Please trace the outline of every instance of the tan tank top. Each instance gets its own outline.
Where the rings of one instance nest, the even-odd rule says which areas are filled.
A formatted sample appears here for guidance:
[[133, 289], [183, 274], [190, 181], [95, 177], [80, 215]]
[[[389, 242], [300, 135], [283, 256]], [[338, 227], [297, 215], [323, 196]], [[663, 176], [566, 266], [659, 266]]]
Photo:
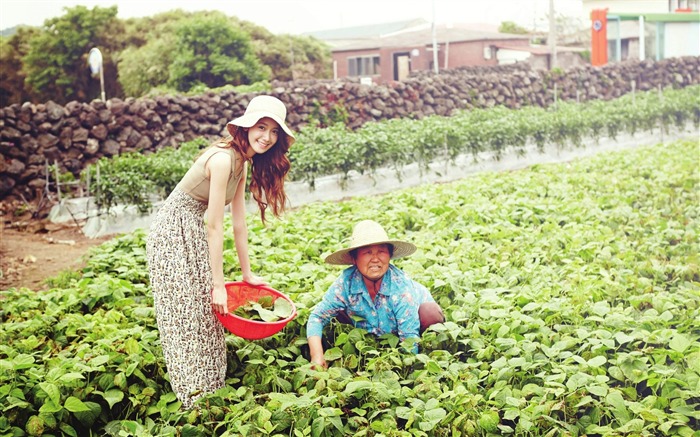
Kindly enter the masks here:
[[245, 163], [232, 148], [222, 148], [215, 145], [206, 150], [195, 162], [178, 184], [177, 187], [188, 194], [195, 199], [201, 202], [207, 203], [209, 199], [210, 181], [206, 174], [205, 166], [208, 161], [214, 154], [223, 153], [230, 155], [232, 170], [227, 183], [225, 199], [227, 205], [231, 202], [245, 167]]

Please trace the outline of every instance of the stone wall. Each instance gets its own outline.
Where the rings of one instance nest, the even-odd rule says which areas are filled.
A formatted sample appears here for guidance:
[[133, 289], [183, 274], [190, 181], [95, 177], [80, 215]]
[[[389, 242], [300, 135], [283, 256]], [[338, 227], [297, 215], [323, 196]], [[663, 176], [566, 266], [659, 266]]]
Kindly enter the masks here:
[[[642, 91], [671, 86], [678, 88], [700, 83], [700, 57], [685, 57], [659, 61], [630, 61], [599, 68], [585, 67], [549, 72], [530, 69], [526, 63], [507, 66], [461, 68], [443, 71], [438, 74], [422, 73], [413, 75], [405, 81], [381, 85], [364, 85], [352, 80], [331, 81], [327, 80], [274, 83], [272, 94], [286, 103], [289, 112], [288, 121], [293, 130], [311, 123], [343, 119], [350, 128], [357, 128], [367, 122], [402, 117], [420, 118], [431, 115], [448, 115], [456, 109], [482, 108], [503, 105], [513, 108], [529, 105], [548, 106], [556, 99], [570, 100], [613, 99], [634, 90]], [[58, 163], [62, 170], [78, 175], [85, 165], [105, 156], [112, 156], [131, 151], [149, 152], [199, 137], [215, 138], [223, 134], [226, 122], [243, 113], [248, 101], [256, 94], [239, 94], [229, 91], [217, 94], [211, 93], [195, 96], [162, 96], [151, 98], [82, 102], [73, 101], [64, 106], [52, 102], [16, 104], [0, 109], [0, 200], [34, 199], [45, 189], [45, 163]]]

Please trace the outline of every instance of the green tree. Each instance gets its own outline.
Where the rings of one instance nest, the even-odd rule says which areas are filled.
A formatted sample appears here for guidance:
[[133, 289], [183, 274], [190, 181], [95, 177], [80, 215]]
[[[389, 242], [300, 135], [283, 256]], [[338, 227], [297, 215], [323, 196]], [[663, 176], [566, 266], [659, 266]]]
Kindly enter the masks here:
[[511, 21], [503, 21], [497, 30], [502, 33], [517, 34], [528, 34], [529, 32], [527, 29]]
[[25, 75], [22, 68], [22, 59], [29, 50], [28, 40], [39, 31], [35, 28], [29, 27], [21, 27], [10, 37], [0, 37], [0, 67], [0, 107], [8, 106], [14, 103], [20, 103], [31, 99], [31, 95], [25, 86]]
[[109, 53], [113, 47], [108, 36], [119, 32], [120, 23], [116, 18], [117, 6], [105, 8], [96, 7], [89, 9], [83, 6], [77, 6], [73, 8], [63, 8], [66, 12], [63, 16], [46, 20], [41, 31], [30, 40], [28, 53], [22, 59], [28, 87], [36, 94], [41, 95], [43, 100], [52, 99], [62, 104], [75, 99], [83, 100], [98, 96], [90, 92], [91, 82], [89, 69], [86, 62], [88, 53], [92, 47], [100, 46], [106, 64], [110, 64]]
[[180, 22], [176, 31], [177, 39], [177, 48], [169, 72], [169, 85], [180, 91], [187, 91], [196, 86], [219, 87], [229, 84], [234, 85], [248, 84], [268, 79], [271, 70], [259, 61], [253, 50], [249, 34], [233, 26], [227, 18], [220, 16], [209, 16], [207, 17], [197, 17]]
[[295, 79], [320, 79], [332, 77], [332, 58], [329, 46], [325, 43], [319, 40], [309, 36], [293, 36], [294, 62]]
[[271, 35], [267, 38], [255, 40], [254, 44], [256, 52], [262, 63], [270, 67], [273, 78], [278, 80], [311, 79], [329, 78], [331, 74], [331, 61], [330, 50], [324, 43], [309, 36]]
[[154, 88], [161, 87], [167, 83], [169, 75], [169, 67], [172, 62], [177, 45], [177, 41], [174, 34], [164, 33], [161, 38], [153, 39], [141, 47], [129, 47], [120, 53], [118, 65], [118, 79], [126, 95], [136, 97], [146, 94]]
[[124, 36], [125, 49], [118, 54], [118, 80], [126, 95], [132, 97], [139, 97], [149, 93], [153, 88], [167, 89], [166, 85], [169, 80], [169, 68], [173, 61], [177, 46], [176, 29], [180, 21], [189, 19], [197, 15], [205, 15], [210, 13], [204, 12], [189, 13], [178, 8], [149, 17], [131, 18], [124, 22], [125, 31]]
[[30, 28], [22, 38], [17, 38], [2, 46], [3, 69], [0, 73], [0, 98], [8, 104], [30, 99], [37, 101], [53, 100], [62, 103], [75, 99], [88, 100], [99, 97], [99, 80], [91, 77], [86, 61], [90, 48], [99, 47], [103, 55], [106, 97], [142, 96], [156, 89], [160, 92], [198, 91], [204, 88], [217, 88], [223, 85], [265, 87], [271, 79], [281, 80], [327, 78], [331, 75], [330, 51], [322, 42], [310, 37], [275, 35], [265, 28], [218, 11], [188, 12], [176, 9], [152, 16], [122, 20], [116, 18], [116, 7], [89, 9], [80, 6], [66, 10], [66, 15], [49, 20], [40, 28]]

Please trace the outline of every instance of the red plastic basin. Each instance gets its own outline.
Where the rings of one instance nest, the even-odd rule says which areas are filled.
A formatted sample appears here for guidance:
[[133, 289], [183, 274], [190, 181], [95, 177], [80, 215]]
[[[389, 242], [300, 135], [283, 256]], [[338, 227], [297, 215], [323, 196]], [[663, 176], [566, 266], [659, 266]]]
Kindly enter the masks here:
[[[243, 282], [231, 282], [225, 284], [228, 295], [228, 306], [229, 314], [224, 315], [219, 313], [215, 313], [217, 317], [224, 327], [232, 333], [240, 337], [251, 340], [255, 340], [265, 338], [274, 335], [285, 327], [287, 323], [295, 318], [297, 314], [296, 308], [291, 299], [282, 293], [268, 286], [259, 286], [253, 285]], [[290, 316], [284, 319], [273, 322], [268, 322], [251, 320], [232, 314], [238, 307], [246, 304], [250, 301], [258, 301], [261, 296], [272, 296], [276, 299], [281, 298], [286, 300], [291, 304], [292, 312]]]

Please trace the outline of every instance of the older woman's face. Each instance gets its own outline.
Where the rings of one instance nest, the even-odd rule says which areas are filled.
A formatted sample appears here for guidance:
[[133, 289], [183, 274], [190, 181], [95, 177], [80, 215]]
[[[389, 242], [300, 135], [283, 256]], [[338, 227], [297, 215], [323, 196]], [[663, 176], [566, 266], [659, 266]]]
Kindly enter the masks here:
[[375, 245], [365, 246], [357, 249], [356, 257], [354, 261], [356, 266], [362, 275], [367, 278], [373, 280], [377, 280], [383, 277], [388, 270], [391, 256], [388, 244], [377, 244]]

